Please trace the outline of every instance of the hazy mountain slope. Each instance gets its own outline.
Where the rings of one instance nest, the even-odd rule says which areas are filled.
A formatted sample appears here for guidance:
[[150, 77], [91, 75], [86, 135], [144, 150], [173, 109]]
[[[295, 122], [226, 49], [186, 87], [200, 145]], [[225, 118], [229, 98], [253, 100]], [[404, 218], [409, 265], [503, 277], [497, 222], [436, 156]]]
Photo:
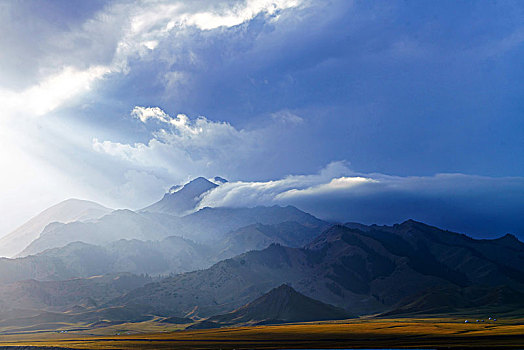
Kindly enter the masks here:
[[0, 313], [9, 310], [40, 310], [67, 311], [75, 307], [78, 309], [82, 308], [86, 309], [96, 307], [131, 290], [132, 290], [152, 281], [149, 277], [127, 274], [97, 276], [88, 278], [79, 278], [61, 281], [44, 281], [28, 280], [5, 284], [0, 285]]
[[124, 272], [139, 274], [165, 275], [200, 269], [210, 266], [213, 260], [208, 248], [179, 237], [168, 237], [159, 241], [120, 240], [101, 246], [93, 245], [81, 242], [73, 242], [64, 247], [50, 249], [38, 254], [16, 259], [0, 259], [0, 283], [6, 283], [30, 279], [46, 281]]
[[223, 241], [219, 243], [221, 252], [216, 256], [220, 259], [228, 258], [252, 250], [260, 250], [265, 248], [271, 244], [276, 243], [291, 247], [300, 247], [308, 243], [316, 237], [322, 232], [322, 226], [316, 227], [306, 226], [296, 222], [284, 222], [272, 225], [253, 224], [228, 233]]
[[62, 247], [72, 242], [80, 241], [86, 243], [99, 245], [123, 239], [158, 240], [171, 235], [167, 228], [144, 215], [128, 210], [116, 210], [111, 213], [93, 222], [74, 222], [66, 224], [60, 224], [56, 223], [47, 226], [39, 237], [18, 255], [25, 256], [35, 254], [51, 248]]
[[46, 253], [37, 255], [28, 256], [23, 258], [11, 259], [4, 258], [0, 260], [0, 284], [32, 279], [43, 281], [49, 281], [64, 280], [79, 277], [83, 277], [111, 272], [112, 264], [112, 259], [101, 247], [93, 246], [82, 243], [74, 243], [62, 249], [61, 254]]
[[[207, 244], [199, 244], [181, 237], [173, 236], [158, 240], [120, 239], [116, 241], [105, 242], [106, 239], [115, 239], [121, 236], [118, 230], [122, 230], [130, 223], [134, 225], [133, 221], [125, 220], [117, 223], [118, 231], [96, 231], [100, 227], [112, 227], [114, 221], [130, 216], [141, 224], [151, 222], [156, 214], [137, 214], [125, 211], [116, 211], [99, 221], [91, 223], [72, 223], [67, 225], [57, 224], [50, 225], [50, 240], [46, 234], [35, 243], [37, 250], [43, 249], [46, 245], [60, 245], [56, 248], [51, 248], [39, 253], [15, 259], [0, 259], [0, 282], [12, 282], [26, 279], [49, 280], [122, 272], [139, 273], [146, 273], [154, 275], [165, 275], [196, 270], [210, 267], [213, 263], [249, 250], [266, 248], [271, 242], [284, 242], [294, 245], [298, 245], [316, 235], [320, 229], [310, 228], [297, 223], [285, 223], [274, 225], [253, 225], [225, 235], [232, 238], [219, 243]], [[90, 244], [78, 241], [70, 243], [66, 243], [76, 238], [86, 241], [99, 241], [99, 234], [106, 234], [101, 244]], [[246, 239], [252, 228], [259, 235], [252, 239]], [[55, 226], [59, 231], [61, 235], [54, 235], [52, 231]], [[129, 235], [133, 231], [127, 230], [122, 235]], [[163, 226], [159, 231], [170, 231]], [[151, 227], [146, 225], [145, 229], [148, 233]]]
[[186, 237], [199, 242], [204, 242], [219, 241], [224, 239], [226, 233], [230, 232], [249, 225], [257, 224], [272, 225], [287, 222], [295, 222], [310, 228], [320, 230], [329, 226], [329, 224], [319, 219], [292, 206], [281, 207], [281, 206], [264, 207], [263, 206], [250, 208], [204, 208], [194, 213], [181, 218], [180, 227]]
[[62, 281], [52, 281], [42, 282], [30, 280], [0, 285], [0, 327], [23, 331], [55, 329], [73, 324], [91, 324], [142, 321], [149, 318], [145, 309], [114, 307], [105, 308], [99, 306], [110, 300], [151, 281], [149, 277], [126, 274], [98, 276], [82, 279], [74, 279]]
[[164, 196], [161, 200], [141, 210], [142, 211], [162, 213], [177, 215], [183, 215], [197, 207], [203, 194], [218, 186], [214, 183], [202, 177], [198, 177], [183, 186], [173, 186]]
[[47, 280], [54, 280], [67, 279], [75, 277], [77, 271], [72, 271], [59, 259], [51, 257], [41, 256], [31, 256], [21, 259], [16, 259], [0, 258], [0, 284], [30, 279]]
[[209, 248], [184, 239], [180, 237], [168, 237], [159, 241], [121, 240], [112, 242], [102, 246], [96, 246], [79, 242], [72, 243], [65, 247], [48, 250], [40, 254], [42, 256], [58, 258], [81, 276], [87, 276], [95, 274], [107, 273], [128, 272], [138, 274], [145, 273], [154, 275], [176, 273], [191, 271], [210, 266]]
[[67, 223], [75, 221], [84, 221], [97, 219], [113, 211], [94, 202], [76, 199], [69, 199], [51, 207], [45, 210], [12, 232], [0, 239], [0, 256], [11, 257], [19, 253], [33, 241], [38, 238], [43, 229], [49, 224], [53, 222], [58, 222]]
[[275, 323], [298, 322], [343, 319], [348, 318], [351, 316], [344, 310], [308, 297], [296, 291], [290, 286], [283, 284], [251, 302], [234, 311], [227, 314], [213, 316], [202, 323], [195, 325], [189, 328], [205, 328], [227, 326], [231, 326]]
[[[273, 245], [261, 251], [252, 251], [218, 263], [208, 269], [179, 275], [142, 287], [130, 293], [115, 303], [127, 305], [147, 305], [156, 312], [183, 315], [197, 308], [198, 316], [207, 316], [231, 311], [283, 283], [287, 283], [306, 296], [350, 310], [356, 314], [386, 311], [403, 299], [433, 287], [463, 287], [482, 284], [495, 287], [502, 281], [518, 290], [523, 284], [513, 270], [508, 270], [506, 266], [463, 247], [454, 250], [452, 242], [461, 235], [442, 231], [441, 235], [434, 230], [428, 235], [428, 226], [407, 222], [393, 227], [378, 227], [365, 231], [339, 226], [332, 227], [302, 249]], [[473, 244], [493, 244], [494, 250], [502, 249], [499, 242], [481, 242], [472, 239]], [[522, 267], [524, 251], [512, 252]], [[425, 236], [436, 235], [442, 242], [433, 242]], [[444, 245], [449, 251], [449, 255], [445, 253]]]
[[[122, 239], [159, 240], [169, 236], [181, 236], [203, 244], [211, 245], [225, 252], [219, 258], [229, 257], [247, 250], [265, 248], [270, 242], [278, 242], [295, 246], [303, 244], [322, 231], [329, 224], [293, 207], [272, 206], [272, 207], [238, 208], [205, 208], [195, 213], [182, 217], [162, 213], [143, 211], [138, 213], [128, 210], [117, 210], [97, 220], [90, 222], [72, 222], [67, 224], [55, 223], [46, 226], [41, 235], [22, 251], [18, 256], [21, 257], [38, 253], [48, 249], [65, 246], [69, 243], [78, 241], [91, 244], [102, 245]], [[281, 225], [273, 227], [260, 226], [257, 231], [259, 237], [249, 242], [249, 239], [242, 243], [242, 235], [228, 235], [229, 232], [252, 224]], [[227, 237], [232, 238], [229, 245], [223, 240]], [[231, 252], [225, 251], [230, 246]]]
[[211, 265], [213, 251], [209, 247], [198, 244], [180, 237], [172, 236], [159, 241], [122, 240], [110, 243], [104, 247], [110, 256], [114, 257], [115, 261], [113, 268], [114, 271], [127, 271], [135, 273], [161, 274], [165, 275], [190, 271], [206, 268]]

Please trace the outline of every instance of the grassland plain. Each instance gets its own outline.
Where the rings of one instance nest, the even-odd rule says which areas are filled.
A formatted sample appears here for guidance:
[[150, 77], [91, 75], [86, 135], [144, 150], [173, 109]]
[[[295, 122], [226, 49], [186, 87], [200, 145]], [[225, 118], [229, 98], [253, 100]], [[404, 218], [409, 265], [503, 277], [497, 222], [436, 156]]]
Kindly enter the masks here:
[[471, 349], [484, 348], [520, 348], [524, 349], [524, 317], [494, 322], [464, 323], [464, 318], [407, 318], [391, 319], [361, 318], [352, 320], [317, 322], [280, 325], [212, 329], [204, 330], [178, 330], [173, 326], [162, 327], [154, 323], [127, 324], [91, 329], [70, 330], [66, 333], [54, 332], [37, 332], [14, 334], [5, 334], [0, 336], [0, 346], [28, 347], [26, 346], [84, 349], [221, 349], [330, 348], [467, 348]]

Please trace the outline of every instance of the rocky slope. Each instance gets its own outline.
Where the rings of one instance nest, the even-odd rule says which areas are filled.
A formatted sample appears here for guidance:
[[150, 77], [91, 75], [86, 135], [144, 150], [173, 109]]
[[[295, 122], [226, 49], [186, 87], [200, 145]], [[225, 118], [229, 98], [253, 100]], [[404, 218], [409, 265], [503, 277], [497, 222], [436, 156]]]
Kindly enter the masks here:
[[253, 325], [313, 321], [344, 319], [350, 317], [349, 313], [344, 310], [308, 297], [296, 291], [290, 286], [283, 284], [251, 302], [232, 312], [226, 314], [213, 316], [206, 320], [189, 327], [192, 328], [211, 328], [227, 326]]

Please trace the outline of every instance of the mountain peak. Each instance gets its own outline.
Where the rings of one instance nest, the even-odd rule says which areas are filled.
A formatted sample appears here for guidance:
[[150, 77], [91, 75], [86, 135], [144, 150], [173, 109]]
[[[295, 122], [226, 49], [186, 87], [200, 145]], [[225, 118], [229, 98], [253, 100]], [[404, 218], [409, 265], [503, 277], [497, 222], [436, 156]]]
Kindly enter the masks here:
[[420, 222], [416, 221], [412, 219], [408, 219], [400, 224], [400, 226], [409, 226], [407, 227], [422, 225], [426, 226], [426, 225]]
[[518, 243], [522, 244], [522, 243], [515, 235], [508, 233], [505, 234], [505, 235], [494, 240], [496, 241], [504, 243], [513, 244], [518, 244]]
[[253, 316], [257, 315], [261, 320], [279, 320], [287, 322], [310, 320], [333, 319], [348, 317], [347, 313], [343, 310], [308, 297], [300, 293], [287, 284], [283, 284], [274, 288], [259, 298], [244, 306], [240, 310], [244, 310]]
[[509, 233], [507, 233], [502, 237], [500, 238], [502, 239], [516, 241], [519, 239], [514, 235]]
[[412, 219], [408, 219], [400, 224], [397, 224], [393, 225], [393, 228], [398, 228], [402, 230], [415, 230], [426, 231], [430, 229], [435, 229], [435, 227], [426, 224]]
[[298, 294], [298, 293], [295, 289], [288, 285], [288, 284], [285, 283], [281, 285], [275, 288], [274, 288], [267, 293], [268, 296], [275, 295], [291, 295]]
[[214, 316], [205, 321], [193, 328], [210, 328], [240, 324], [265, 324], [289, 322], [297, 322], [316, 321], [334, 319], [343, 319], [349, 317], [348, 313], [344, 310], [308, 297], [298, 292], [287, 284], [282, 284], [263, 295], [257, 299], [228, 314]]
[[203, 177], [198, 177], [183, 185], [176, 185], [171, 187], [161, 200], [141, 210], [144, 211], [165, 213], [169, 214], [182, 215], [195, 209], [198, 205], [203, 194], [212, 189], [219, 186]]
[[176, 192], [189, 192], [188, 194], [191, 196], [199, 196], [204, 193], [211, 189], [212, 189], [218, 186], [212, 182], [203, 177], [197, 177], [184, 185], [181, 189]]
[[200, 176], [201, 177], [197, 177], [187, 183], [184, 187], [191, 184], [197, 183], [211, 183], [210, 181], [205, 178]]
[[223, 184], [228, 182], [229, 181], [221, 177], [217, 176], [213, 178], [213, 180], [216, 184], [217, 183]]
[[215, 182], [210, 181], [203, 177], [198, 177], [191, 180], [183, 185], [173, 185], [166, 193], [166, 195], [171, 195], [180, 191], [184, 189], [192, 189], [190, 190], [199, 189], [210, 189], [216, 187], [217, 183], [222, 184], [228, 181], [220, 177], [216, 177], [212, 180]]

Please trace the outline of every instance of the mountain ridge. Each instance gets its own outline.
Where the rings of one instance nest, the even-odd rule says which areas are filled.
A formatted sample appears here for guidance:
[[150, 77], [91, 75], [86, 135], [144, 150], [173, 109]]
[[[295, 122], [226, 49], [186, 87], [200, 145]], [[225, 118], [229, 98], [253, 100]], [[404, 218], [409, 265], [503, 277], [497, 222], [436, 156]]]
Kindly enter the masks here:
[[36, 254], [50, 248], [61, 247], [73, 242], [78, 241], [91, 244], [102, 244], [122, 239], [141, 239], [145, 240], [156, 239], [160, 239], [170, 236], [166, 228], [145, 216], [127, 209], [118, 209], [96, 220], [89, 222], [84, 222], [76, 221], [65, 224], [52, 224], [47, 226], [39, 237], [29, 244], [17, 257], [22, 257]]
[[54, 222], [58, 222], [67, 223], [77, 221], [84, 221], [96, 219], [111, 212], [113, 210], [91, 201], [71, 198], [49, 207], [33, 217], [16, 229], [0, 239], [0, 256], [12, 257], [19, 253], [29, 245], [33, 241], [38, 238], [40, 234], [47, 225]]

